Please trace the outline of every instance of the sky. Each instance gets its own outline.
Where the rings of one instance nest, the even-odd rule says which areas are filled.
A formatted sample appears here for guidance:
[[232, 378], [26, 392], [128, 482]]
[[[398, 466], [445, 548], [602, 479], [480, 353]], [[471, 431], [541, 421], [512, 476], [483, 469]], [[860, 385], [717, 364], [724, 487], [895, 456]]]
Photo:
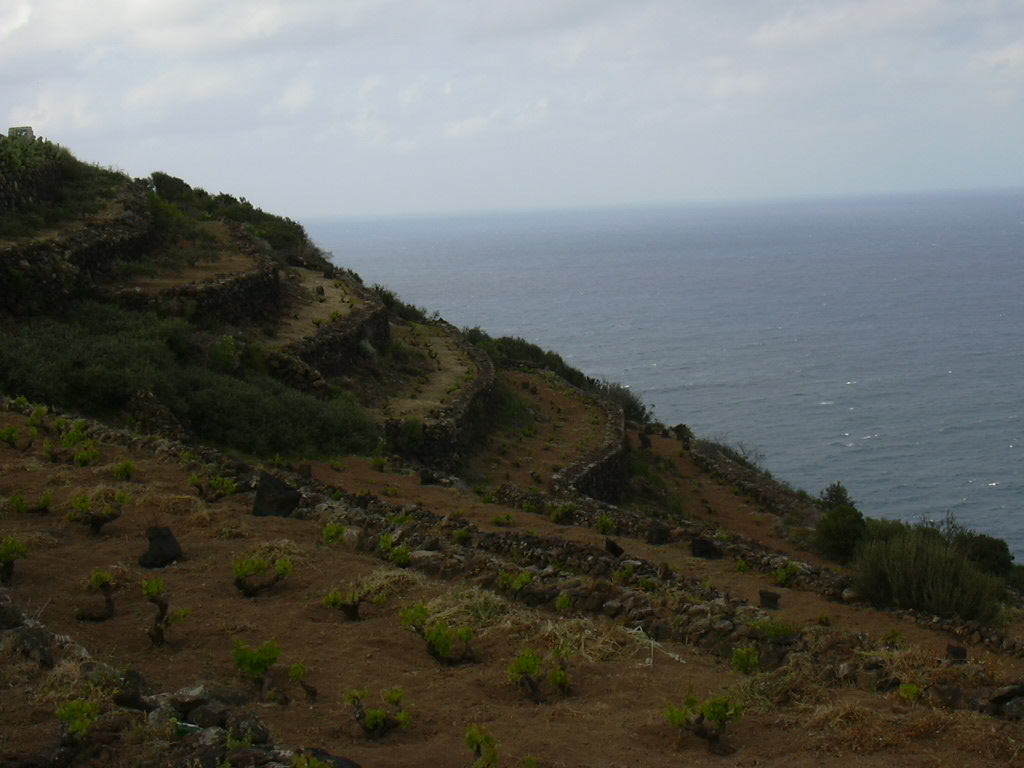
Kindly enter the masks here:
[[159, 169], [207, 190], [238, 195], [267, 210], [299, 219], [748, 200], [1024, 186], [1024, 0], [69, 0], [0, 0], [0, 113], [8, 126], [27, 125], [86, 160], [142, 177]]

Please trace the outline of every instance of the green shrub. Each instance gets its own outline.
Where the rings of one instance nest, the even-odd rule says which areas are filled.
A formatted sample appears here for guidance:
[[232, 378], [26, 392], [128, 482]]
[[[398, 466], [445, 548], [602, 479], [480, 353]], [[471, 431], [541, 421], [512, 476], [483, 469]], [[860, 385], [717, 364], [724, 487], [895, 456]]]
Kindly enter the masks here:
[[467, 731], [465, 737], [466, 746], [474, 753], [474, 761], [469, 768], [496, 768], [500, 758], [498, 746], [494, 737], [484, 726], [472, 725]]
[[847, 563], [853, 558], [855, 549], [865, 535], [867, 528], [867, 524], [861, 512], [851, 505], [836, 505], [829, 507], [824, 511], [815, 528], [813, 540], [814, 549], [826, 558], [842, 563]]
[[403, 708], [404, 692], [401, 688], [394, 688], [384, 693], [382, 698], [393, 708], [391, 712], [382, 708], [367, 708], [363, 702], [369, 692], [362, 690], [350, 691], [346, 696], [353, 708], [355, 717], [360, 726], [369, 738], [377, 739], [382, 737], [395, 728], [407, 728], [411, 726], [411, 714]]
[[232, 655], [236, 665], [243, 675], [258, 683], [262, 681], [280, 656], [281, 650], [278, 644], [273, 641], [268, 641], [255, 648], [249, 646], [236, 639]]
[[773, 574], [773, 580], [776, 585], [781, 586], [788, 586], [793, 583], [800, 572], [799, 566], [794, 563], [788, 563], [787, 565], [776, 570]]
[[205, 357], [191, 339], [196, 329], [184, 320], [88, 301], [72, 303], [61, 318], [30, 318], [9, 333], [0, 334], [0, 390], [26, 392], [36, 399], [102, 417], [122, 411], [136, 391], [150, 391], [202, 440], [260, 456], [370, 453], [378, 444], [379, 431], [370, 416], [346, 395], [338, 394], [326, 401], [295, 390], [250, 366], [228, 373], [206, 367]]
[[0, 584], [8, 584], [13, 577], [14, 563], [17, 559], [26, 558], [29, 550], [27, 543], [19, 537], [12, 535], [6, 535], [0, 543]]
[[57, 710], [56, 714], [66, 725], [70, 734], [79, 739], [86, 737], [99, 717], [100, 705], [96, 700], [74, 699], [68, 701]]
[[599, 516], [597, 523], [597, 529], [600, 534], [604, 535], [608, 535], [614, 532], [615, 528], [615, 521], [608, 515], [607, 514]]
[[734, 701], [725, 694], [707, 699], [701, 704], [700, 711], [708, 721], [712, 722], [718, 730], [723, 730], [730, 721], [737, 719], [742, 715], [743, 709], [742, 705]]
[[325, 543], [334, 544], [343, 542], [346, 526], [340, 523], [326, 523], [322, 531], [322, 537]]
[[536, 679], [539, 676], [541, 667], [541, 659], [538, 653], [534, 650], [530, 648], [525, 648], [517, 657], [508, 668], [508, 677], [509, 681], [518, 685], [526, 674]]
[[136, 465], [131, 461], [123, 461], [116, 466], [114, 470], [114, 475], [116, 479], [127, 481], [131, 480], [136, 471]]
[[[233, 563], [234, 585], [245, 597], [252, 597], [276, 584], [288, 576], [293, 572], [294, 567], [290, 559], [282, 557], [271, 559], [259, 556], [249, 556], [236, 559]], [[257, 576], [263, 576], [264, 580], [255, 583], [252, 579]]]
[[731, 661], [732, 667], [736, 670], [744, 674], [750, 674], [760, 669], [761, 660], [759, 651], [753, 647], [744, 647], [734, 649]]
[[891, 539], [866, 542], [858, 551], [854, 565], [857, 591], [875, 605], [921, 610], [941, 616], [990, 623], [999, 615], [1003, 586], [999, 579], [982, 571], [966, 559], [960, 551], [932, 531], [918, 527]]
[[823, 507], [855, 507], [855, 502], [850, 496], [844, 485], [840, 482], [836, 482], [831, 484], [822, 491], [818, 497]]

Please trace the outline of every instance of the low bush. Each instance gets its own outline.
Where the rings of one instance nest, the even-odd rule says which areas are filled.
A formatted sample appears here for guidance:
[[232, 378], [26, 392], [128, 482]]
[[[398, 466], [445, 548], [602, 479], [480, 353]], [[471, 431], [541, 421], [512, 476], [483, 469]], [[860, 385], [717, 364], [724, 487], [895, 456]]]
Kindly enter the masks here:
[[340, 393], [325, 401], [289, 387], [254, 368], [243, 367], [228, 374], [205, 366], [202, 351], [191, 342], [195, 329], [184, 320], [88, 301], [74, 302], [60, 318], [31, 318], [9, 333], [0, 335], [0, 390], [24, 392], [33, 399], [104, 417], [121, 413], [137, 391], [150, 391], [202, 440], [260, 456], [369, 453], [377, 446], [379, 432], [371, 417], [348, 396]]
[[350, 691], [346, 697], [353, 708], [355, 719], [368, 737], [372, 739], [380, 739], [396, 728], [409, 728], [412, 722], [411, 715], [404, 707], [404, 691], [398, 687], [385, 692], [382, 696], [384, 702], [390, 706], [390, 710], [382, 708], [366, 708], [364, 701], [368, 694], [365, 690]]
[[922, 610], [936, 615], [990, 623], [999, 615], [1004, 588], [1000, 579], [983, 571], [966, 559], [961, 551], [933, 531], [923, 527], [915, 527], [894, 538], [867, 542], [858, 551], [854, 566], [856, 574], [856, 588], [863, 597], [876, 605]]
[[239, 640], [235, 640], [232, 656], [240, 672], [255, 683], [262, 684], [270, 670], [280, 657], [281, 650], [279, 645], [273, 641], [268, 641], [255, 648], [248, 646]]
[[847, 563], [853, 558], [855, 550], [867, 531], [867, 524], [862, 513], [852, 505], [838, 505], [828, 507], [823, 513], [814, 531], [813, 544], [815, 550], [825, 557], [841, 563]]

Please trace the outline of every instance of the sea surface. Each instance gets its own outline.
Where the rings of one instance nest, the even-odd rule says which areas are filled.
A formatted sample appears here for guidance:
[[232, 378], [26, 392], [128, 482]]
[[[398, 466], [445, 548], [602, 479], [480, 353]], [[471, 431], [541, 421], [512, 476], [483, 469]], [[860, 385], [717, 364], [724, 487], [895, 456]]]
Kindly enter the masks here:
[[516, 335], [553, 350], [590, 375], [624, 383], [638, 392], [665, 424], [688, 423], [698, 435], [739, 445], [780, 478], [814, 494], [840, 480], [866, 515], [912, 521], [954, 514], [965, 525], [1007, 540], [1019, 563], [1024, 558], [1024, 190], [799, 202], [495, 214], [429, 218], [320, 220], [307, 223], [309, 233], [336, 261], [461, 327], [479, 326], [493, 335]]

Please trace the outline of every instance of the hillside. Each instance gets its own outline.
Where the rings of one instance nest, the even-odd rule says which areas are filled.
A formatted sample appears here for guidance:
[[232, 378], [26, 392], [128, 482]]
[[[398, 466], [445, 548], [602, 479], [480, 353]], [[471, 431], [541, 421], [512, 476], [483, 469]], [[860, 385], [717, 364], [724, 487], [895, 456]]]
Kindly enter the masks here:
[[[815, 497], [777, 481], [735, 450], [660, 424], [628, 390], [587, 376], [526, 342], [455, 328], [327, 259], [295, 222], [260, 211], [242, 198], [210, 194], [162, 172], [142, 181], [84, 164], [41, 140], [1, 139], [0, 149], [0, 593], [0, 766], [352, 766], [517, 766], [1024, 766], [1024, 648], [1016, 571], [1000, 543], [955, 526], [925, 528], [865, 520], [838, 485]], [[912, 608], [890, 572], [892, 608], [871, 589], [866, 553], [950, 557], [925, 581], [924, 607]]]

